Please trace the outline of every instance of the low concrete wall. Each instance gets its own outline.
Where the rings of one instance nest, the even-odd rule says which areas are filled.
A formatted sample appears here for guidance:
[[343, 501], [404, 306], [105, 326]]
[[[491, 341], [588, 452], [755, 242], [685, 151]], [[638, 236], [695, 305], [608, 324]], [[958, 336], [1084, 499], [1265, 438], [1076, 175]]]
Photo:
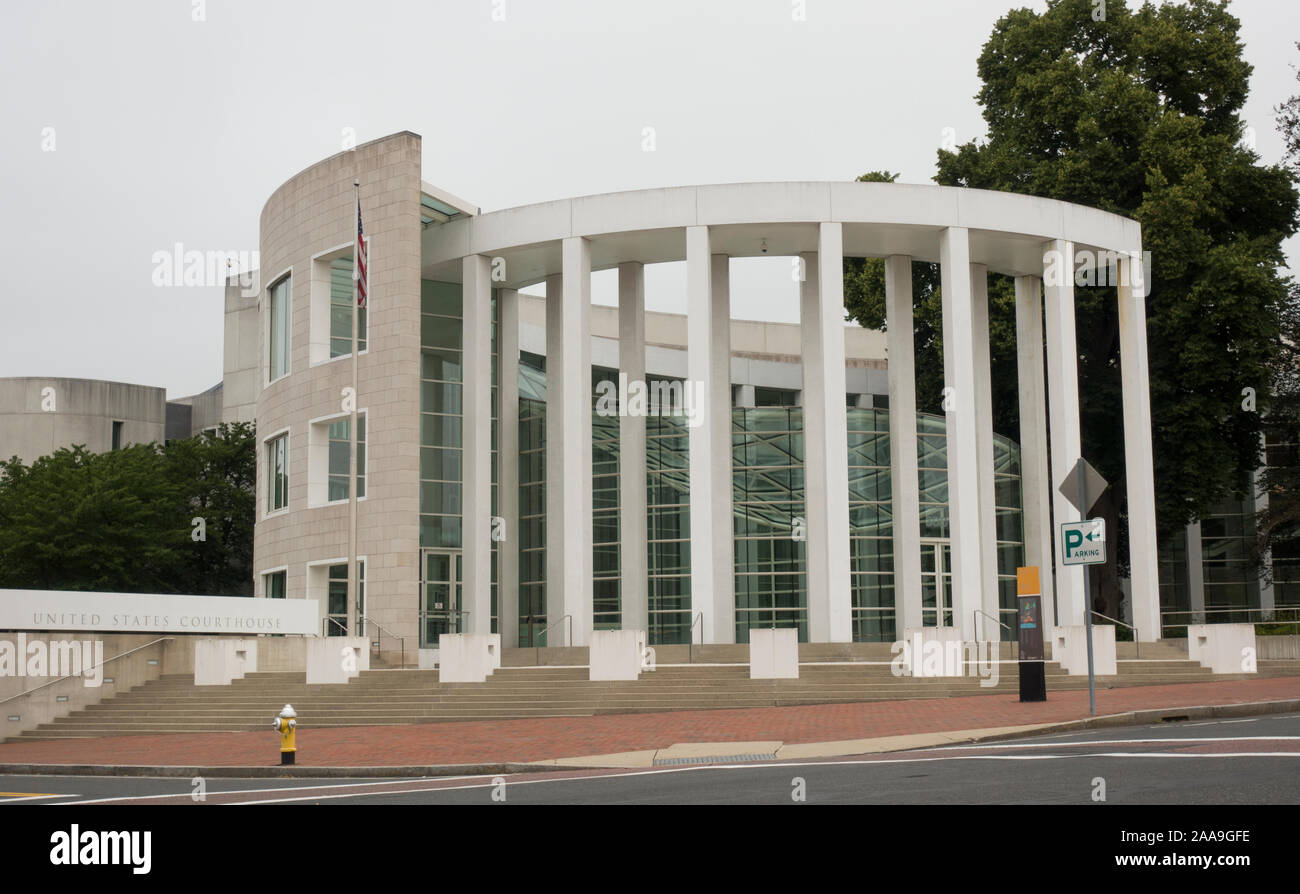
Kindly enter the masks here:
[[246, 674], [258, 672], [258, 640], [254, 638], [245, 639], [227, 638], [204, 638], [196, 642], [194, 648], [195, 662], [194, 685], [229, 685], [234, 679], [242, 679]]
[[492, 635], [482, 634], [442, 634], [439, 639], [439, 683], [481, 683], [494, 671], [494, 665]]
[[345, 683], [369, 668], [370, 650], [369, 640], [364, 637], [340, 637], [306, 637], [306, 683], [314, 684]]
[[1258, 655], [1255, 651], [1256, 641], [1254, 624], [1221, 624], [1187, 625], [1189, 659], [1196, 661], [1216, 674], [1254, 673], [1256, 669], [1255, 659]]
[[[1085, 624], [1052, 627], [1052, 658], [1070, 675], [1088, 675], [1087, 637]], [[1113, 676], [1117, 674], [1115, 633], [1114, 625], [1092, 625], [1094, 675], [1099, 676]]]
[[1256, 636], [1257, 657], [1261, 659], [1284, 660], [1288, 659], [1300, 660], [1300, 635], [1275, 635], [1271, 636]]
[[102, 654], [103, 664], [97, 673], [101, 675], [100, 686], [85, 686], [85, 677], [74, 677], [54, 683], [62, 674], [48, 674], [44, 676], [11, 676], [8, 668], [0, 679], [0, 739], [18, 734], [158, 678], [163, 671], [165, 650], [170, 641], [158, 642], [147, 648], [139, 648], [161, 638], [152, 634], [95, 634], [74, 631], [0, 634], [0, 643], [8, 643], [9, 654], [16, 658], [20, 643], [29, 654], [32, 643], [41, 643], [48, 654], [50, 643], [99, 643], [94, 649]]
[[798, 631], [792, 627], [782, 629], [750, 629], [750, 670], [749, 675], [751, 679], [795, 679], [799, 677], [798, 657]]
[[589, 649], [590, 661], [588, 671], [590, 680], [602, 681], [625, 680], [635, 681], [639, 678], [642, 662], [642, 656], [648, 639], [645, 630], [600, 630], [592, 632]]

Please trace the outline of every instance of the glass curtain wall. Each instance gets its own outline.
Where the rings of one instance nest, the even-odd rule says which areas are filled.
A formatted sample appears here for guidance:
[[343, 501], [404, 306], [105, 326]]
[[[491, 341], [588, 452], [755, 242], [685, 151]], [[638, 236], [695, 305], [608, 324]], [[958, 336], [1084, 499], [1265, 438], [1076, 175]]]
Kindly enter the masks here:
[[797, 628], [799, 641], [807, 641], [806, 522], [802, 409], [791, 407], [793, 396], [766, 393], [773, 389], [762, 389], [755, 399], [777, 405], [732, 410], [734, 573], [736, 643], [748, 643], [750, 629]]
[[592, 366], [593, 406], [592, 429], [593, 546], [593, 629], [618, 629], [621, 625], [620, 556], [619, 549], [619, 460], [620, 416], [601, 415], [595, 412], [596, 390], [602, 381], [616, 384], [619, 380], [618, 370]]
[[521, 351], [519, 367], [519, 610], [519, 646], [536, 646], [546, 625], [546, 484], [545, 480], [546, 386], [545, 357]]
[[[427, 548], [459, 549], [462, 545], [463, 481], [463, 430], [462, 285], [425, 280], [421, 284], [420, 547]], [[491, 300], [491, 491], [491, 515], [499, 513], [496, 469], [498, 457], [498, 342], [497, 293], [493, 290]], [[491, 541], [491, 580], [492, 630], [497, 631], [497, 540]], [[463, 630], [463, 623], [456, 623], [456, 630]], [[422, 604], [421, 611], [432, 610]]]
[[847, 413], [849, 481], [850, 545], [853, 639], [862, 642], [893, 642], [896, 638], [893, 572], [893, 534], [889, 430], [889, 416], [886, 410], [849, 408]]
[[[651, 644], [685, 644], [691, 640], [693, 616], [691, 605], [689, 487], [689, 427], [683, 414], [652, 412], [646, 420], [648, 583], [649, 640]], [[678, 381], [648, 374], [646, 378], [653, 395], [656, 383]]]

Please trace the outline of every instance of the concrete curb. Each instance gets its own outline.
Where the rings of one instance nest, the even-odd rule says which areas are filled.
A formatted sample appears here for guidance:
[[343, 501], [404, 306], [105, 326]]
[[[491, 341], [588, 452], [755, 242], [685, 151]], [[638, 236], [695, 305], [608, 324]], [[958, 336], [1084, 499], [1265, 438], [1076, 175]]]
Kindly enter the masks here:
[[[395, 777], [484, 776], [579, 770], [612, 769], [608, 766], [590, 766], [574, 764], [501, 762], [497, 763], [349, 767], [297, 765], [287, 766], [172, 766], [14, 763], [0, 765], [0, 775], [51, 775], [68, 776], [256, 778], [372, 778]], [[935, 732], [949, 739], [946, 743], [927, 746], [905, 746], [872, 752], [855, 751], [833, 756], [910, 751], [955, 745], [1026, 738], [1078, 730], [1148, 725], [1155, 723], [1280, 714], [1300, 711], [1300, 698], [1275, 701], [1146, 709], [1043, 724], [1031, 730], [1017, 729], [985, 735], [971, 735], [961, 730]], [[583, 756], [558, 760], [595, 760], [600, 756]], [[788, 758], [792, 761], [808, 762], [809, 758]], [[706, 757], [699, 764], [711, 763]]]
[[1004, 734], [976, 738], [971, 741], [990, 741], [1074, 730], [1147, 725], [1154, 723], [1212, 719], [1300, 712], [1300, 698], [1265, 702], [1255, 702], [1215, 705], [1145, 709], [1048, 724], [1032, 733]]
[[[957, 737], [949, 744], [966, 744], [1026, 738], [1079, 730], [1150, 725], [1154, 723], [1187, 721], [1300, 712], [1300, 699], [1215, 705], [1146, 709], [1044, 724], [1030, 731], [1015, 731], [978, 736], [962, 736], [962, 731], [947, 732], [942, 735]], [[896, 750], [919, 750], [914, 747]]]
[[0, 775], [32, 775], [186, 778], [200, 777], [215, 778], [368, 778], [401, 777], [488, 776], [536, 772], [556, 769], [525, 763], [493, 763], [454, 765], [344, 767], [299, 765], [287, 766], [169, 766], [66, 764], [16, 764], [0, 764]]

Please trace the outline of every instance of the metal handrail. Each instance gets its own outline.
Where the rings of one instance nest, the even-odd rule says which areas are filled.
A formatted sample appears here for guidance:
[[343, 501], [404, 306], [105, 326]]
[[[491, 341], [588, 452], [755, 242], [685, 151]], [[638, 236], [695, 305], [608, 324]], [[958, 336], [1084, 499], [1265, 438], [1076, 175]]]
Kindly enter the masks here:
[[380, 637], [378, 642], [379, 650], [382, 657], [382, 638], [385, 633], [391, 638], [398, 640], [401, 648], [401, 667], [405, 668], [405, 637], [397, 637], [379, 624], [363, 614], [358, 618], [363, 622], [371, 624], [380, 631]]
[[697, 622], [699, 622], [701, 627], [701, 638], [702, 636], [702, 622], [704, 614], [701, 610], [700, 612], [692, 614], [692, 621], [688, 631], [688, 663], [693, 663], [694, 630]]
[[[1271, 614], [1300, 611], [1300, 606], [1280, 606], [1272, 609], [1240, 607], [1204, 608], [1203, 609], [1175, 610], [1161, 611], [1161, 617], [1172, 615], [1198, 615], [1216, 613], [1243, 613], [1250, 614], [1254, 613]], [[1254, 623], [1270, 623], [1266, 621]], [[1278, 623], [1292, 623], [1284, 621]]]
[[83, 668], [79, 674], [68, 674], [45, 683], [33, 688], [2, 699], [0, 699], [0, 705], [18, 698], [29, 695], [42, 689], [68, 679], [85, 675], [86, 670], [105, 665], [110, 662], [165, 641], [172, 641], [175, 637], [168, 636], [158, 638], [147, 643], [101, 661], [87, 668]]
[[[1258, 620], [1252, 620], [1242, 623], [1261, 624], [1296, 624], [1300, 619], [1300, 606], [1289, 605], [1285, 606], [1276, 606], [1272, 609], [1243, 607], [1228, 607], [1162, 611], [1160, 624], [1162, 635], [1165, 627], [1184, 627], [1198, 622], [1196, 618], [1212, 614], [1230, 613], [1261, 616]], [[1190, 620], [1182, 622], [1164, 620], [1167, 616], [1190, 615]], [[1278, 617], [1288, 614], [1293, 615], [1290, 620]]]
[[[981, 609], [975, 609], [973, 612], [973, 625], [976, 641], [979, 642], [979, 628], [978, 621], [980, 615], [995, 621], [998, 625], [1009, 632], [1014, 632], [1010, 626], [1002, 621], [997, 617], [986, 612]], [[1018, 638], [1012, 640], [1018, 653]]]
[[1135, 649], [1135, 657], [1140, 657], [1140, 646], [1138, 634], [1138, 627], [1107, 616], [1092, 609], [1091, 614], [1132, 630], [1134, 639]]
[[347, 628], [345, 624], [341, 623], [332, 616], [328, 615], [322, 619], [322, 637], [328, 636], [328, 624], [332, 623], [336, 626], [346, 635], [347, 631]]
[[572, 616], [569, 614], [565, 614], [555, 621], [548, 625], [543, 629], [535, 642], [535, 664], [540, 666], [540, 638], [545, 638], [550, 629], [556, 626], [562, 622], [567, 622], [565, 646], [571, 643], [572, 639], [571, 632], [571, 626]]

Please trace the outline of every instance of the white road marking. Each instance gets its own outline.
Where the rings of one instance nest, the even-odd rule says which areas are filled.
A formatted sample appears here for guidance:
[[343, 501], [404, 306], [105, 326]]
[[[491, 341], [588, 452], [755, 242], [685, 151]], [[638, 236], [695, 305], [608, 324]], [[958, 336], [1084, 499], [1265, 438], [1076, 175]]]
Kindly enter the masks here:
[[[309, 786], [289, 786], [274, 788], [264, 788], [209, 791], [208, 795], [249, 794], [257, 794], [280, 791], [287, 792], [321, 790], [340, 788], [354, 788], [364, 786], [385, 786], [409, 784], [414, 780], [408, 778], [393, 780], [378, 779], [371, 782], [348, 782], [332, 783], [326, 782]], [[76, 804], [88, 804], [123, 801], [187, 797], [191, 795], [190, 791], [141, 795], [109, 797], [70, 802]], [[493, 778], [468, 775], [467, 776], [425, 777], [429, 780], [438, 779], [456, 780], [460, 779]]]
[[[1300, 757], [1300, 752], [1261, 752], [1214, 754], [1194, 754], [1139, 752], [1108, 752], [1099, 754], [1021, 755], [970, 755], [959, 757], [940, 757], [783, 763], [751, 763], [727, 765], [703, 765], [585, 776], [539, 779], [513, 779], [505, 776], [507, 789], [513, 786], [554, 783], [598, 781], [608, 779], [715, 770], [780, 769], [831, 766], [901, 764], [920, 763], [959, 759], [966, 760], [1033, 761], [1107, 757], [1114, 758], [1155, 757], [1174, 758], [1287, 757]], [[428, 784], [424, 786], [370, 793], [349, 793], [289, 798], [274, 798], [229, 802], [233, 805], [285, 803], [377, 795], [395, 795], [494, 788], [496, 783], [491, 781], [463, 785], [445, 786]]]
[[1224, 742], [1245, 741], [1293, 741], [1300, 740], [1300, 736], [1237, 736], [1233, 737], [1188, 737], [1176, 738], [1168, 737], [1144, 739], [1094, 740], [1083, 740], [1072, 742], [1055, 741], [1051, 742], [997, 743], [944, 746], [944, 750], [1035, 748], [1051, 747], [1131, 744], [1170, 743]]
[[[1175, 758], [1300, 757], [1300, 751], [1202, 753], [1128, 752], [1119, 751], [1079, 754], [957, 754], [969, 750], [1156, 744], [1173, 745], [1200, 743], [1246, 741], [1300, 741], [1300, 736], [1239, 736], [1104, 740], [1065, 742], [991, 743], [916, 749], [934, 755], [922, 757], [783, 762], [760, 762], [733, 764], [704, 764], [555, 778], [522, 778], [501, 774], [508, 786], [588, 781], [714, 770], [813, 768], [825, 766], [860, 766], [921, 763], [948, 760], [1056, 760], [1086, 758]], [[493, 788], [498, 776], [477, 775], [355, 782], [216, 791], [210, 795], [272, 795], [268, 798], [230, 801], [223, 803], [245, 805], [351, 798]], [[64, 802], [70, 804], [90, 804], [186, 797], [188, 792], [99, 798]], [[274, 796], [294, 792], [315, 792], [319, 794], [284, 797]], [[343, 791], [347, 789], [372, 788], [384, 786], [384, 791]], [[465, 780], [464, 785], [444, 785], [444, 783]], [[51, 795], [50, 797], [78, 797], [74, 795]]]
[[24, 795], [18, 796], [7, 796], [0, 799], [0, 805], [25, 802], [55, 798], [70, 797], [77, 797], [76, 793], [56, 793], [54, 794]]

